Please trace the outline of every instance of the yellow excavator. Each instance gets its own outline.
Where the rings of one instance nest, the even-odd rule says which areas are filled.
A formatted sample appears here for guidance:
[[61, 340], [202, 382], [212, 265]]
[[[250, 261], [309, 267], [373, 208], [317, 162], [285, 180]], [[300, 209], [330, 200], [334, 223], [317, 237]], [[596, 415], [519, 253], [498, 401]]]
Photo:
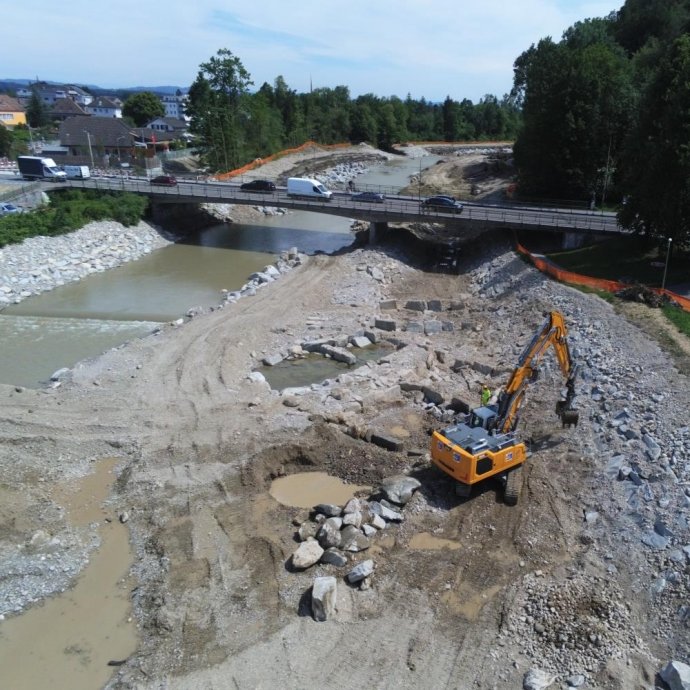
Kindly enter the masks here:
[[528, 384], [537, 380], [539, 362], [549, 347], [553, 347], [562, 372], [566, 380], [566, 395], [557, 403], [556, 412], [564, 427], [577, 426], [580, 414], [573, 406], [577, 368], [573, 363], [567, 341], [567, 330], [562, 314], [554, 311], [548, 314], [545, 322], [524, 351], [505, 388], [499, 395], [495, 404], [490, 403], [474, 409], [457, 425], [432, 433], [431, 458], [434, 465], [458, 481], [457, 494], [468, 496], [473, 485], [488, 478], [498, 476], [502, 481], [504, 503], [514, 506], [518, 501], [522, 481], [521, 470], [527, 456], [526, 445], [515, 436], [519, 410], [523, 402]]

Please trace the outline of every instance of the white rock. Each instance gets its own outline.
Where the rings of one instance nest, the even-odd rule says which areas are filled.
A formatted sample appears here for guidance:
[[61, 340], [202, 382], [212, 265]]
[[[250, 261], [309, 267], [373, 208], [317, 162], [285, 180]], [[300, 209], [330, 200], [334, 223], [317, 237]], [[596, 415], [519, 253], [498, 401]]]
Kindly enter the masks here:
[[311, 539], [301, 543], [292, 556], [292, 565], [298, 569], [306, 569], [317, 563], [320, 559], [324, 551], [317, 541]]
[[660, 673], [661, 678], [666, 682], [671, 690], [690, 690], [690, 666], [682, 662], [671, 660]]
[[312, 589], [312, 613], [316, 621], [325, 621], [335, 613], [337, 598], [337, 587], [336, 578], [331, 576], [324, 576], [322, 577], [316, 577]]

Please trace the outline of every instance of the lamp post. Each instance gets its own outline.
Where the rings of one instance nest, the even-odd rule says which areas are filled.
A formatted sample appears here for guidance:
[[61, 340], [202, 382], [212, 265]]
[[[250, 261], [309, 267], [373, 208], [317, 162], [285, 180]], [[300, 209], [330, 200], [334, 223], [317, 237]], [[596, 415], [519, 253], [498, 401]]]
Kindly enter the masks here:
[[90, 137], [91, 136], [89, 132], [87, 130], [83, 130], [83, 131], [87, 136], [87, 138], [88, 146], [92, 169], [95, 167], [92, 149]]
[[667, 240], [667, 248], [665, 264], [662, 282], [661, 289], [665, 289], [665, 285], [666, 281], [668, 265], [669, 261], [670, 251], [672, 240], [670, 236]]
[[421, 201], [421, 197], [422, 175], [422, 160], [420, 155], [419, 161], [419, 165], [418, 186], [418, 200]]
[[116, 142], [118, 154], [118, 162], [121, 163], [121, 151], [119, 142], [125, 138], [124, 135], [122, 135], [117, 137]]

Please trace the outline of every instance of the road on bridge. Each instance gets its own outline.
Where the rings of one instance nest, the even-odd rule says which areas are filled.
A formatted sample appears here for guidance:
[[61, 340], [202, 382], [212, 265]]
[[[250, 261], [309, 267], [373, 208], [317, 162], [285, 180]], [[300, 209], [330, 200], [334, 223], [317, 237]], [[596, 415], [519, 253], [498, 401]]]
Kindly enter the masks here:
[[478, 202], [465, 202], [462, 210], [422, 207], [418, 197], [390, 195], [381, 203], [355, 201], [350, 193], [334, 191], [331, 201], [289, 196], [285, 187], [278, 187], [275, 192], [263, 193], [242, 191], [239, 184], [204, 180], [200, 181], [182, 179], [174, 186], [152, 185], [147, 178], [119, 177], [95, 177], [84, 180], [71, 180], [64, 183], [44, 183], [47, 192], [64, 186], [107, 191], [125, 191], [147, 195], [159, 203], [220, 203], [278, 207], [335, 215], [373, 222], [434, 222], [470, 226], [499, 227], [586, 233], [628, 234], [619, 224], [614, 213], [606, 212], [519, 205], [495, 205]]

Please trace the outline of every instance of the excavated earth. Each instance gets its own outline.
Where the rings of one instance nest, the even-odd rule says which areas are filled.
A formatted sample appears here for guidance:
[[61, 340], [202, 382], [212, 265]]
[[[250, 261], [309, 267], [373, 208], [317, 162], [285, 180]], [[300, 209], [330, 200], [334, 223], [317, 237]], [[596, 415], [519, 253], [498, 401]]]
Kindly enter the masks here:
[[[0, 387], [0, 543], [5, 550], [29, 541], [37, 529], [50, 529], [58, 507], [46, 498], [46, 487], [61, 478], [88, 474], [95, 459], [118, 457], [117, 479], [110, 505], [113, 515], [127, 515], [134, 552], [132, 603], [139, 635], [137, 652], [115, 670], [109, 688], [492, 688], [519, 689], [528, 670], [542, 668], [556, 687], [635, 689], [655, 688], [655, 676], [670, 658], [688, 662], [690, 607], [690, 432], [687, 419], [689, 382], [668, 353], [624, 312], [598, 298], [550, 281], [514, 254], [508, 239], [497, 232], [465, 244], [454, 272], [435, 271], [401, 230], [384, 243], [331, 256], [302, 257], [302, 264], [247, 297], [77, 365], [62, 386], [40, 391]], [[553, 411], [563, 382], [553, 355], [546, 355], [539, 380], [530, 386], [519, 426], [530, 450], [519, 505], [508, 508], [491, 480], [476, 488], [469, 498], [458, 498], [452, 481], [429, 464], [429, 433], [450, 417], [443, 404], [455, 398], [476, 406], [481, 384], [503, 385], [548, 310], [561, 310], [569, 324], [571, 348], [582, 369], [578, 387], [579, 426], [562, 430]], [[300, 572], [289, 566], [302, 511], [278, 503], [268, 493], [275, 478], [319, 470], [361, 487], [359, 497], [374, 495], [384, 477], [406, 473], [421, 482], [401, 521], [372, 536], [369, 550], [350, 554], [348, 567], [320, 564]], [[268, 355], [286, 355], [294, 345], [323, 338], [339, 341], [365, 332], [392, 346], [379, 359], [319, 384], [280, 394], [251, 374]], [[310, 589], [317, 574], [337, 577], [337, 610], [326, 622], [316, 622], [311, 614]], [[367, 558], [376, 568], [364, 587], [346, 584], [345, 573]], [[402, 447], [392, 452], [367, 441], [372, 432], [397, 439]], [[444, 541], [445, 548], [430, 548], [432, 538]], [[18, 589], [9, 576], [0, 587]]]

